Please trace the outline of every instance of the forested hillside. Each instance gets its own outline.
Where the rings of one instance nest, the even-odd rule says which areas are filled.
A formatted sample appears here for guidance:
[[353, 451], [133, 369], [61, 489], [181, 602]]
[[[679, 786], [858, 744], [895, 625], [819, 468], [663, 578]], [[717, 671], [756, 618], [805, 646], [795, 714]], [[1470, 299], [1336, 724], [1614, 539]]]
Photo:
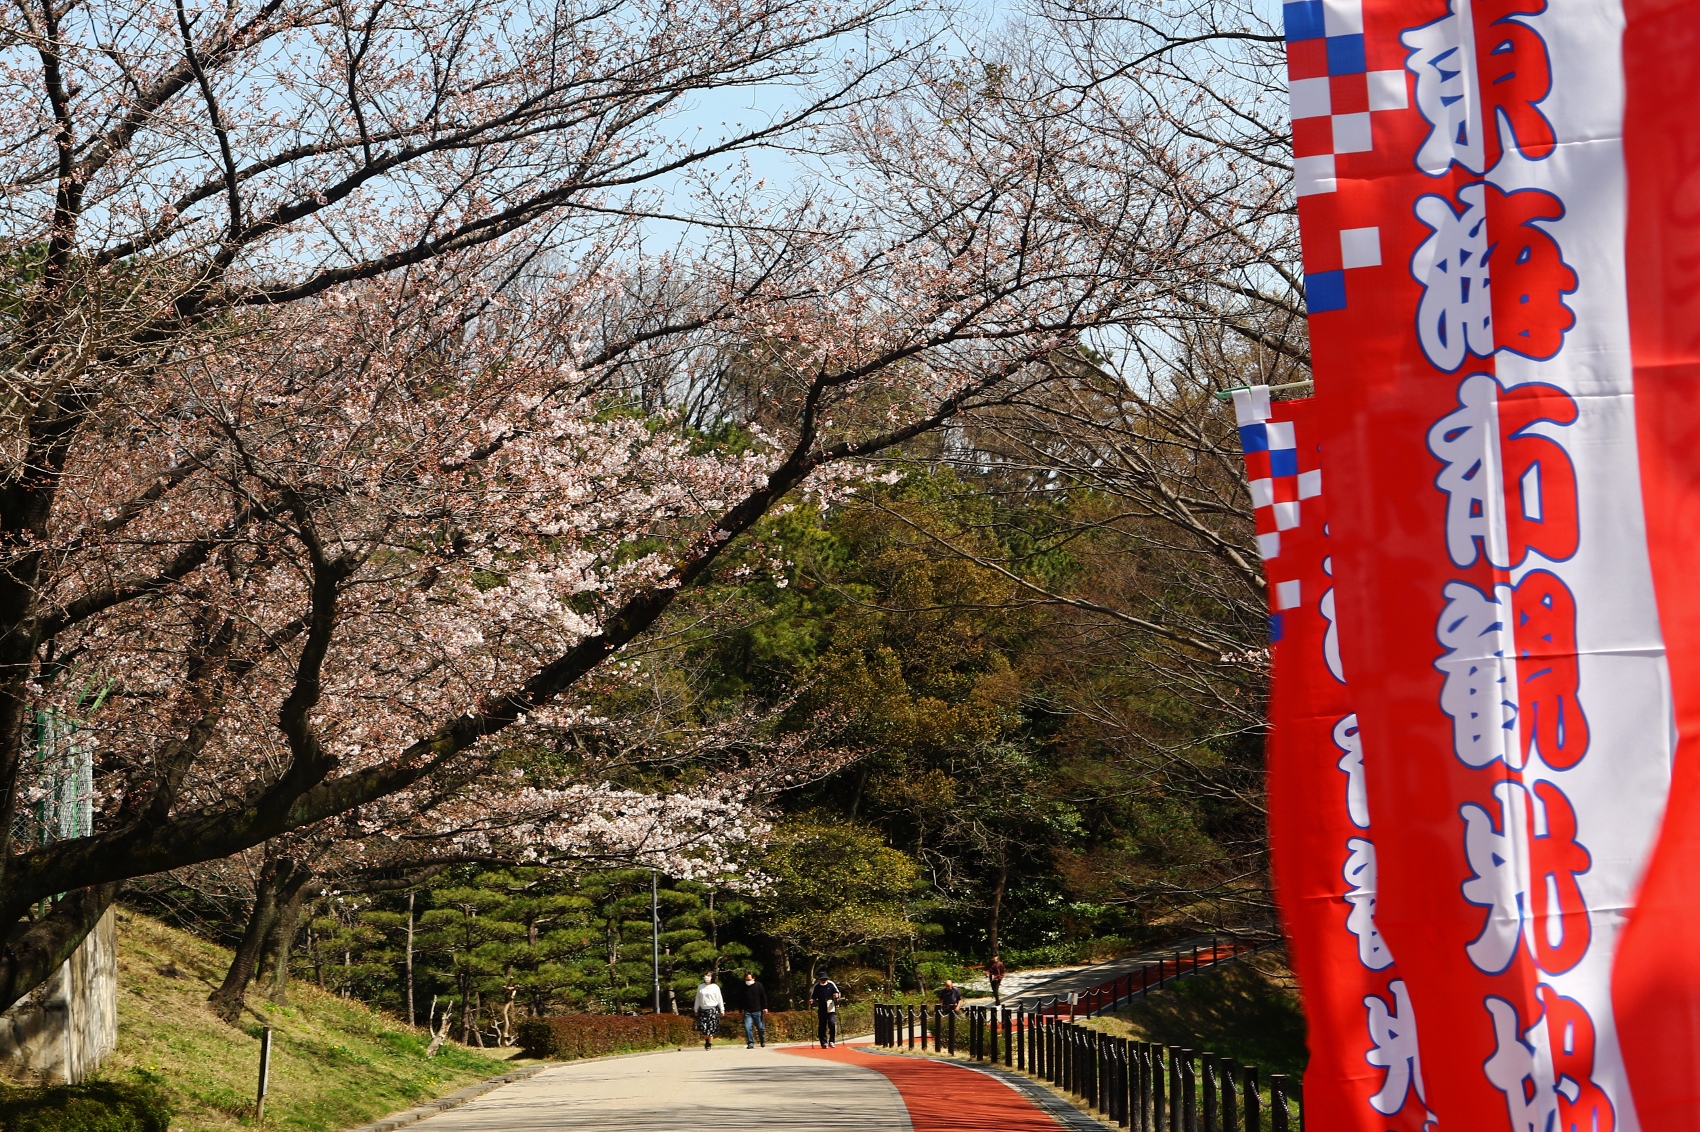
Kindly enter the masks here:
[[[624, 720], [565, 730], [554, 745], [508, 752], [531, 775], [564, 772], [642, 791], [677, 787], [758, 764], [763, 752], [785, 751], [790, 781], [768, 782], [767, 829], [752, 840], [718, 847], [720, 874], [658, 877], [665, 1009], [685, 1005], [702, 970], [755, 971], [781, 995], [798, 996], [813, 972], [827, 968], [847, 987], [928, 992], [975, 969], [996, 949], [1010, 965], [1053, 965], [1106, 955], [1213, 926], [1264, 934], [1272, 929], [1261, 856], [1259, 599], [1227, 561], [1184, 544], [1160, 519], [1128, 517], [1126, 500], [1095, 484], [1033, 483], [988, 453], [979, 464], [926, 452], [890, 464], [888, 481], [829, 504], [805, 500], [761, 525], [710, 587], [684, 601], [653, 640], [625, 652], [580, 703], [587, 720]], [[357, 877], [308, 901], [289, 960], [294, 976], [407, 1015], [409, 930], [415, 1019], [448, 1008], [469, 1042], [505, 1043], [522, 1017], [566, 1010], [621, 1011], [647, 1008], [652, 995], [649, 870], [505, 866], [470, 862]], [[220, 898], [167, 881], [140, 885], [136, 897], [233, 941], [243, 926], [239, 885]], [[1225, 642], [1215, 657], [1140, 630], [1134, 619], [1157, 613]], [[1218, 487], [1231, 499], [1238, 481], [1225, 474]], [[1226, 537], [1248, 538], [1236, 515]]]

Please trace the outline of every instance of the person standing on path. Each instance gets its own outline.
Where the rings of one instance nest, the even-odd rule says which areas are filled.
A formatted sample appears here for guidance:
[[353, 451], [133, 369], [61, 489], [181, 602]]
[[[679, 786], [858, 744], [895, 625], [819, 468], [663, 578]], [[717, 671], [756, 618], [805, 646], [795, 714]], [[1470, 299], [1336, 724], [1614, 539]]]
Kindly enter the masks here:
[[811, 1000], [816, 1006], [818, 1018], [818, 1036], [821, 1048], [830, 1048], [836, 1045], [836, 1021], [837, 1003], [841, 996], [839, 988], [823, 971], [818, 977], [817, 983], [811, 992]]
[[724, 1006], [724, 999], [721, 989], [714, 981], [713, 972], [704, 972], [702, 981], [696, 989], [693, 1007], [696, 1028], [704, 1036], [704, 1050], [712, 1048], [712, 1039], [717, 1035]]
[[947, 979], [939, 993], [940, 1004], [946, 1014], [954, 1016], [959, 1013], [960, 1005], [963, 999], [963, 992], [955, 986], [953, 981]]
[[742, 1006], [744, 1026], [746, 1037], [746, 1048], [755, 1048], [755, 1034], [759, 1029], [761, 1045], [765, 1048], [765, 1019], [768, 1008], [767, 993], [763, 984], [756, 979], [753, 973], [747, 972], [744, 977]]
[[1000, 957], [994, 953], [986, 967], [986, 971], [995, 1003], [1001, 1002], [1000, 987], [1005, 975], [1006, 968]]

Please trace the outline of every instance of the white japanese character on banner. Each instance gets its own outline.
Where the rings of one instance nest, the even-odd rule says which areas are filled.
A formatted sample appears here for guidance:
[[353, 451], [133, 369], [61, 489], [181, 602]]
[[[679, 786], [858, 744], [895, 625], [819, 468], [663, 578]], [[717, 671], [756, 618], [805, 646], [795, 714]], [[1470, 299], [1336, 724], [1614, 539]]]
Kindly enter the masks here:
[[1477, 544], [1479, 539], [1489, 562], [1507, 569], [1505, 498], [1500, 457], [1497, 399], [1502, 387], [1488, 374], [1471, 374], [1458, 385], [1459, 407], [1438, 420], [1428, 431], [1428, 448], [1444, 465], [1436, 480], [1436, 486], [1447, 495], [1446, 534], [1449, 557], [1459, 567], [1471, 566], [1478, 557]]
[[[1551, 154], [1555, 140], [1552, 127], [1537, 105], [1551, 91], [1550, 63], [1544, 43], [1531, 28], [1508, 17], [1515, 13], [1537, 14], [1545, 5], [1537, 0], [1475, 0], [1476, 20], [1457, 12], [1458, 0], [1453, 0], [1454, 13], [1402, 33], [1401, 41], [1411, 52], [1406, 64], [1415, 77], [1417, 107], [1432, 129], [1417, 155], [1416, 165], [1429, 176], [1442, 176], [1454, 161], [1480, 176], [1496, 166], [1509, 145], [1533, 160]], [[1478, 43], [1473, 27], [1487, 30], [1488, 42]]]
[[1369, 812], [1361, 739], [1356, 714], [1352, 713], [1337, 721], [1332, 730], [1333, 743], [1344, 753], [1336, 765], [1347, 775], [1347, 790], [1346, 795], [1348, 816], [1354, 825], [1361, 829], [1369, 829]]
[[1465, 210], [1459, 214], [1445, 197], [1431, 194], [1417, 198], [1415, 216], [1432, 230], [1430, 236], [1416, 249], [1411, 262], [1411, 274], [1425, 289], [1418, 307], [1418, 340], [1426, 356], [1438, 368], [1449, 373], [1462, 365], [1468, 352], [1486, 358], [1494, 352], [1488, 257], [1490, 251], [1483, 183], [1461, 187], [1457, 195]]
[[1565, 426], [1579, 418], [1575, 400], [1556, 386], [1531, 382], [1504, 389], [1492, 375], [1479, 373], [1466, 376], [1457, 386], [1458, 407], [1434, 423], [1427, 435], [1428, 450], [1444, 464], [1434, 482], [1447, 497], [1446, 536], [1449, 557], [1459, 567], [1471, 567], [1483, 553], [1493, 566], [1506, 570], [1519, 566], [1532, 551], [1558, 562], [1576, 553], [1578, 538], [1575, 468], [1563, 444], [1532, 429], [1534, 425]]
[[1464, 36], [1464, 23], [1454, 13], [1427, 24], [1406, 30], [1400, 36], [1402, 44], [1412, 52], [1406, 63], [1415, 76], [1416, 105], [1432, 128], [1416, 157], [1417, 166], [1432, 177], [1444, 174], [1454, 160], [1477, 174], [1484, 173], [1480, 98], [1477, 93], [1473, 62], [1474, 36]]
[[1488, 974], [1499, 974], [1508, 968], [1520, 943], [1526, 943], [1531, 956], [1542, 970], [1556, 975], [1573, 969], [1585, 955], [1591, 942], [1591, 915], [1577, 878], [1591, 867], [1591, 854], [1579, 840], [1575, 808], [1557, 784], [1538, 780], [1528, 789], [1518, 782], [1499, 782], [1493, 789], [1501, 812], [1494, 816], [1481, 806], [1470, 802], [1459, 807], [1465, 826], [1465, 853], [1473, 875], [1462, 884], [1462, 895], [1471, 903], [1488, 909], [1479, 937], [1464, 948], [1473, 965]]
[[1350, 906], [1346, 928], [1356, 937], [1360, 962], [1370, 970], [1384, 970], [1393, 963], [1393, 958], [1376, 925], [1374, 915], [1376, 903], [1376, 857], [1373, 843], [1363, 838], [1352, 838], [1347, 841], [1348, 857], [1342, 873], [1351, 890], [1343, 897]]
[[1450, 582], [1442, 589], [1447, 602], [1436, 627], [1437, 637], [1447, 652], [1433, 663], [1445, 676], [1441, 694], [1441, 709], [1453, 719], [1453, 745], [1456, 756], [1468, 766], [1480, 768], [1502, 759], [1508, 766], [1520, 769], [1523, 762], [1522, 746], [1519, 742], [1515, 645], [1509, 619], [1510, 587], [1496, 587], [1493, 599], [1465, 582]]
[[1482, 806], [1468, 802], [1459, 808], [1465, 823], [1465, 853], [1473, 875], [1461, 885], [1466, 901], [1489, 909], [1479, 937], [1464, 949], [1475, 967], [1490, 974], [1499, 974], [1509, 967], [1524, 930], [1525, 901], [1530, 879], [1526, 791], [1519, 783], [1500, 782], [1492, 790], [1501, 810], [1498, 823]]
[[1335, 590], [1331, 587], [1321, 595], [1318, 604], [1319, 613], [1326, 622], [1323, 641], [1324, 662], [1329, 672], [1339, 683], [1345, 683], [1340, 655], [1336, 622]]
[[1494, 995], [1483, 999], [1493, 1025], [1496, 1049], [1483, 1068], [1490, 1083], [1504, 1095], [1512, 1132], [1615, 1132], [1615, 1109], [1608, 1095], [1593, 1079], [1596, 1057], [1596, 1029], [1590, 1015], [1579, 1001], [1561, 995], [1545, 982], [1534, 989], [1542, 1011], [1530, 1027], [1524, 1029], [1516, 1006]]
[[1497, 997], [1488, 997], [1483, 1001], [1492, 1019], [1496, 1046], [1494, 1054], [1485, 1062], [1484, 1069], [1488, 1080], [1505, 1095], [1512, 1132], [1552, 1132], [1557, 1109], [1557, 1100], [1551, 1055], [1546, 1028], [1538, 1023], [1521, 1033], [1518, 1012], [1510, 1002]]
[[1403, 1108], [1413, 1088], [1420, 1102], [1425, 1099], [1414, 1014], [1404, 980], [1394, 979], [1387, 985], [1395, 1003], [1390, 1011], [1384, 998], [1374, 995], [1365, 996], [1369, 1034], [1374, 1047], [1365, 1056], [1370, 1065], [1386, 1070], [1382, 1085], [1370, 1099], [1371, 1106], [1382, 1115], [1393, 1115]]

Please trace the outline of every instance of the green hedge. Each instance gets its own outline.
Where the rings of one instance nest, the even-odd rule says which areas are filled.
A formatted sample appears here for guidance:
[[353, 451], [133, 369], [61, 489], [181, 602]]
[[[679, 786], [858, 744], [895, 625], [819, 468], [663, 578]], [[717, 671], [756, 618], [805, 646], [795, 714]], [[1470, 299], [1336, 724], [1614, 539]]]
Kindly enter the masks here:
[[154, 1085], [107, 1082], [29, 1088], [0, 1085], [0, 1128], [7, 1132], [168, 1132], [173, 1110], [165, 1092]]
[[[516, 1036], [527, 1057], [563, 1061], [620, 1053], [682, 1047], [700, 1042], [691, 1014], [602, 1015], [576, 1014], [529, 1020], [519, 1025]], [[767, 1035], [770, 1042], [813, 1041], [817, 1036], [817, 1015], [811, 1011], [770, 1012], [767, 1019]], [[872, 1007], [867, 1005], [850, 1005], [840, 1009], [839, 1032], [843, 1037], [866, 1032], [872, 1029]], [[743, 1037], [742, 1012], [732, 1011], [723, 1016], [720, 1040], [737, 1041]]]

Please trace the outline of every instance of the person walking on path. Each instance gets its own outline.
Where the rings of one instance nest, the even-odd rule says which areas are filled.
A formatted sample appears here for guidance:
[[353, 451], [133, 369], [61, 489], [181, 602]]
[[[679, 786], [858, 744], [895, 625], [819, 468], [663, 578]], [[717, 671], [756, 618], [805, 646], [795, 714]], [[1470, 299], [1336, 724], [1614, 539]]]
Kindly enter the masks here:
[[702, 981], [696, 989], [693, 1007], [696, 1029], [704, 1036], [704, 1049], [710, 1049], [714, 1038], [718, 1032], [725, 1003], [721, 989], [714, 981], [713, 972], [704, 972]]
[[823, 971], [818, 977], [817, 983], [811, 992], [811, 1000], [816, 1006], [818, 1018], [818, 1036], [821, 1048], [830, 1048], [836, 1045], [836, 1021], [837, 1003], [841, 996], [839, 988]]
[[746, 1038], [746, 1048], [754, 1048], [756, 1031], [760, 1031], [760, 1044], [765, 1048], [765, 1018], [768, 1008], [767, 993], [763, 984], [756, 979], [753, 973], [746, 972], [744, 977], [742, 1006], [744, 1027]]
[[946, 1014], [954, 1016], [959, 1013], [960, 1005], [963, 999], [963, 992], [956, 987], [953, 981], [947, 979], [939, 993], [940, 1004]]
[[986, 967], [986, 972], [994, 999], [994, 1003], [1001, 1002], [1000, 987], [1005, 975], [1006, 968], [1000, 957], [994, 953]]

